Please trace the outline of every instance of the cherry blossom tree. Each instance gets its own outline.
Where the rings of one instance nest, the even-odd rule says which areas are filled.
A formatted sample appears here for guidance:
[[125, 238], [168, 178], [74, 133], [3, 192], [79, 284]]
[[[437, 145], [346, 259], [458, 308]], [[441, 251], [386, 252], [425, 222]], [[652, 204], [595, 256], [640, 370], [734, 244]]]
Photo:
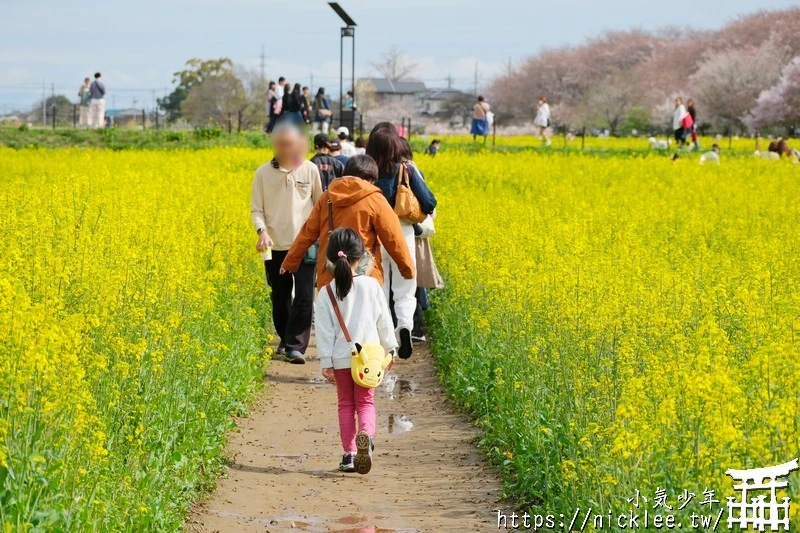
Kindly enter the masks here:
[[750, 114], [748, 124], [755, 129], [767, 126], [781, 126], [794, 127], [800, 124], [800, 56], [797, 56], [785, 66], [778, 82], [772, 87], [761, 92], [754, 108]]

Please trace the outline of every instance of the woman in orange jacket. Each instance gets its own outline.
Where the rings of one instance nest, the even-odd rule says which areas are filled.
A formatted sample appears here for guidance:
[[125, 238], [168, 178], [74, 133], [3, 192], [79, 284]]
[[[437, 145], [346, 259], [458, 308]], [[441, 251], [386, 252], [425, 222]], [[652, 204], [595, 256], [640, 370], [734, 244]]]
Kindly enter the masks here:
[[[342, 177], [332, 181], [327, 191], [321, 196], [288, 252], [282, 264], [282, 271], [295, 272], [299, 267], [307, 250], [319, 239], [320, 247], [317, 257], [317, 287], [322, 288], [333, 279], [326, 267], [326, 252], [330, 228], [350, 227], [360, 234], [368, 251], [372, 254], [375, 263], [370, 275], [383, 284], [382, 261], [380, 247], [381, 243], [397, 264], [403, 277], [407, 279], [414, 279], [414, 263], [398, 218], [381, 191], [374, 183], [378, 177], [378, 169], [374, 160], [365, 154], [349, 158]], [[329, 225], [329, 211], [333, 214], [333, 224]]]

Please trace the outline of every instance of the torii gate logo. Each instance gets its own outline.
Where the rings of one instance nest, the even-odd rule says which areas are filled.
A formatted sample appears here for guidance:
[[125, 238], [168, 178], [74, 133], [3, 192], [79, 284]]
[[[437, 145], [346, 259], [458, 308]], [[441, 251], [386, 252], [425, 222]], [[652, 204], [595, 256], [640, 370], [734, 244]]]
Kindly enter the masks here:
[[734, 484], [734, 489], [741, 492], [741, 501], [733, 497], [728, 497], [728, 528], [732, 529], [736, 524], [741, 529], [763, 531], [767, 528], [771, 531], [789, 531], [789, 521], [790, 497], [784, 497], [780, 503], [777, 498], [777, 491], [788, 486], [787, 476], [794, 471], [798, 470], [798, 458], [780, 465], [746, 470], [740, 470], [728, 469], [725, 473], [740, 484]]

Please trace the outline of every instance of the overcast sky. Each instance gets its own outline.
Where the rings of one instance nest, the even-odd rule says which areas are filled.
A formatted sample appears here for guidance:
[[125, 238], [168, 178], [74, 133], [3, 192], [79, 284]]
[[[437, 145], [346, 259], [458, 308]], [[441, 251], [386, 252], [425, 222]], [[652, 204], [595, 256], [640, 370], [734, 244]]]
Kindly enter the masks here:
[[[338, 93], [339, 19], [325, 1], [213, 0], [141, 0], [133, 1], [3, 0], [0, 12], [0, 113], [27, 108], [41, 95], [43, 83], [72, 98], [84, 76], [101, 70], [109, 90], [110, 107], [147, 106], [170, 89], [172, 74], [190, 57], [212, 58], [226, 56], [243, 65], [258, 68], [262, 44], [266, 47], [268, 78], [281, 75], [304, 84], [324, 85], [331, 94]], [[476, 62], [481, 86], [510, 61], [516, 61], [544, 47], [575, 43], [608, 29], [655, 28], [673, 25], [715, 29], [739, 15], [758, 9], [786, 8], [797, 4], [797, 0], [696, 0], [684, 3], [644, 0], [494, 0], [480, 3], [449, 0], [386, 2], [382, 0], [339, 0], [357, 23], [356, 54], [357, 76], [375, 74], [369, 64], [394, 44], [419, 63], [418, 76], [430, 86], [446, 86], [449, 73], [458, 88], [472, 88]]]

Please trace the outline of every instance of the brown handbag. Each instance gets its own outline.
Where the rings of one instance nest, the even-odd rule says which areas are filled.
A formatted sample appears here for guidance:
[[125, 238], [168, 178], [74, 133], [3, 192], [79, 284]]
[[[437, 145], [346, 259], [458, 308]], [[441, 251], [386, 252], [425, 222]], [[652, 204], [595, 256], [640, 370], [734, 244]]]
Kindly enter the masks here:
[[420, 223], [428, 216], [422, 211], [419, 201], [410, 187], [410, 180], [407, 169], [405, 164], [401, 164], [398, 171], [398, 182], [394, 210], [401, 221], [411, 224]]

